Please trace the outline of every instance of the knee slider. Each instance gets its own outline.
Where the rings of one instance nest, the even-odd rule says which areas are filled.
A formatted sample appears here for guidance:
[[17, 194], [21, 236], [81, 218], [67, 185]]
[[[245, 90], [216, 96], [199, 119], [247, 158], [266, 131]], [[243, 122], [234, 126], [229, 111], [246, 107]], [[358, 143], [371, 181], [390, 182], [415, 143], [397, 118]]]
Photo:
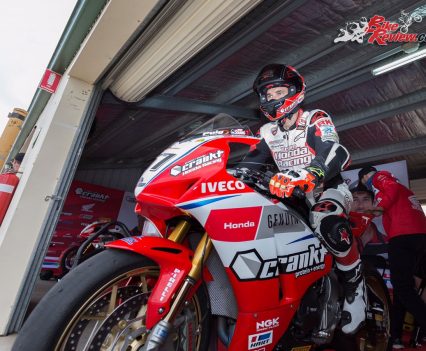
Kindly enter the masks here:
[[315, 204], [312, 209], [310, 215], [310, 221], [312, 228], [316, 229], [319, 226], [323, 219], [332, 215], [336, 216], [340, 216], [344, 213], [344, 209], [342, 207], [338, 202], [330, 200], [324, 200]]
[[348, 222], [345, 218], [335, 215], [330, 215], [323, 218], [320, 224], [316, 229], [316, 234], [320, 237], [331, 253], [338, 257], [345, 257], [348, 253], [351, 247], [353, 241], [353, 237], [351, 231], [350, 226]]

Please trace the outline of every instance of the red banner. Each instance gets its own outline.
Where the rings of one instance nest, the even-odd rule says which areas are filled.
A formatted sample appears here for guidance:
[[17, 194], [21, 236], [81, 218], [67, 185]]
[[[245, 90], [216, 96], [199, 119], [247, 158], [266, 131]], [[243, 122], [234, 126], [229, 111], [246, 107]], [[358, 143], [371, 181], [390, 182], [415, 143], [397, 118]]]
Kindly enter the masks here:
[[106, 221], [117, 220], [122, 203], [124, 194], [123, 191], [113, 189], [91, 184], [78, 181], [74, 181], [71, 186], [51, 242], [49, 248], [48, 253], [43, 264], [43, 269], [47, 270], [52, 270], [55, 276], [61, 276], [62, 272], [61, 263], [61, 257], [67, 250], [73, 247], [78, 247], [85, 239], [79, 237], [79, 234], [85, 226], [96, 221]]
[[86, 226], [91, 223], [98, 220], [113, 220], [117, 219], [123, 197], [124, 192], [122, 191], [82, 182], [74, 181], [71, 186], [62, 212], [58, 224], [57, 229], [67, 229], [79, 232]]

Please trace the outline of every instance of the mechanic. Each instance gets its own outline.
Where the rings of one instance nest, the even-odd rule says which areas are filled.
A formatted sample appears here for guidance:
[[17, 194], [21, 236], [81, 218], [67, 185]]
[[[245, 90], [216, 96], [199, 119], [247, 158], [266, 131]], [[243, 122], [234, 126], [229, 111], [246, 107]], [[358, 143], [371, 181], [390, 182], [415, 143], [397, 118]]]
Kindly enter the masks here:
[[[366, 303], [364, 296], [365, 286], [362, 274], [359, 253], [351, 232], [348, 217], [353, 197], [339, 173], [350, 164], [350, 156], [346, 148], [339, 144], [339, 139], [334, 125], [329, 115], [321, 110], [303, 111], [300, 105], [304, 99], [305, 91], [304, 78], [291, 66], [279, 64], [272, 64], [264, 67], [256, 79], [253, 87], [260, 100], [260, 110], [271, 122], [262, 126], [259, 131], [261, 140], [242, 162], [241, 167], [260, 169], [272, 159], [281, 171], [272, 177], [270, 184], [270, 192], [279, 197], [291, 197], [295, 187], [302, 188], [313, 206], [310, 211], [310, 222], [316, 234], [335, 258], [338, 269], [341, 273], [344, 283], [345, 299], [342, 317], [342, 331], [347, 334], [355, 333], [365, 320]], [[324, 185], [324, 190], [316, 203], [314, 199], [313, 190]]]
[[400, 340], [405, 310], [411, 313], [422, 329], [426, 331], [426, 304], [416, 292], [414, 277], [419, 262], [426, 253], [426, 218], [421, 206], [413, 193], [396, 179], [389, 171], [379, 171], [374, 167], [370, 166], [359, 170], [359, 181], [375, 194], [376, 209], [383, 211], [383, 222], [384, 228], [389, 238], [389, 261], [394, 300], [392, 313], [391, 334], [394, 344]]

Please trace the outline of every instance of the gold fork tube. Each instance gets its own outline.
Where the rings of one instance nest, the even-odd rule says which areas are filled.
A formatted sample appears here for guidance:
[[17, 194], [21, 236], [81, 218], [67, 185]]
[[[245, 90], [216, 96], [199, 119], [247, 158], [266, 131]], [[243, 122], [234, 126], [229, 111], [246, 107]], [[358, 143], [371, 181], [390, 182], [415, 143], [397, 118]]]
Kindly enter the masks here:
[[203, 264], [209, 256], [212, 247], [212, 243], [210, 238], [208, 236], [205, 232], [203, 236], [196, 248], [192, 262], [192, 267], [188, 275], [191, 278], [196, 281], [200, 280], [202, 266]]
[[184, 219], [183, 219], [177, 225], [169, 236], [168, 239], [172, 241], [177, 243], [181, 243], [182, 242], [190, 227], [190, 224], [188, 220]]

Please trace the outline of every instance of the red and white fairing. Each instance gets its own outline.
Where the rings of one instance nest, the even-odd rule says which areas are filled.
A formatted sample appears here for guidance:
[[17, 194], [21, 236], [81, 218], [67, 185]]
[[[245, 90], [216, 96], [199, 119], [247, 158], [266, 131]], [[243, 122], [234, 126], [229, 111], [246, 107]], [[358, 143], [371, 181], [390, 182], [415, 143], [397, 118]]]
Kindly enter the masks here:
[[[231, 283], [238, 309], [236, 328], [228, 350], [271, 350], [287, 328], [307, 288], [331, 269], [332, 258], [299, 214], [276, 201], [263, 196], [226, 171], [231, 144], [246, 144], [248, 149], [259, 142], [258, 138], [246, 135], [246, 129], [228, 129], [225, 133], [218, 131], [175, 143], [161, 154], [145, 172], [139, 181], [135, 190], [137, 201], [136, 212], [150, 220], [162, 235], [166, 236], [166, 221], [177, 216], [189, 215], [197, 219], [209, 235], [224, 267]], [[154, 300], [157, 293], [156, 308], [161, 306], [159, 299], [161, 287], [152, 293]], [[147, 324], [153, 324], [156, 320], [147, 320]], [[171, 275], [174, 269], [168, 268]]]

